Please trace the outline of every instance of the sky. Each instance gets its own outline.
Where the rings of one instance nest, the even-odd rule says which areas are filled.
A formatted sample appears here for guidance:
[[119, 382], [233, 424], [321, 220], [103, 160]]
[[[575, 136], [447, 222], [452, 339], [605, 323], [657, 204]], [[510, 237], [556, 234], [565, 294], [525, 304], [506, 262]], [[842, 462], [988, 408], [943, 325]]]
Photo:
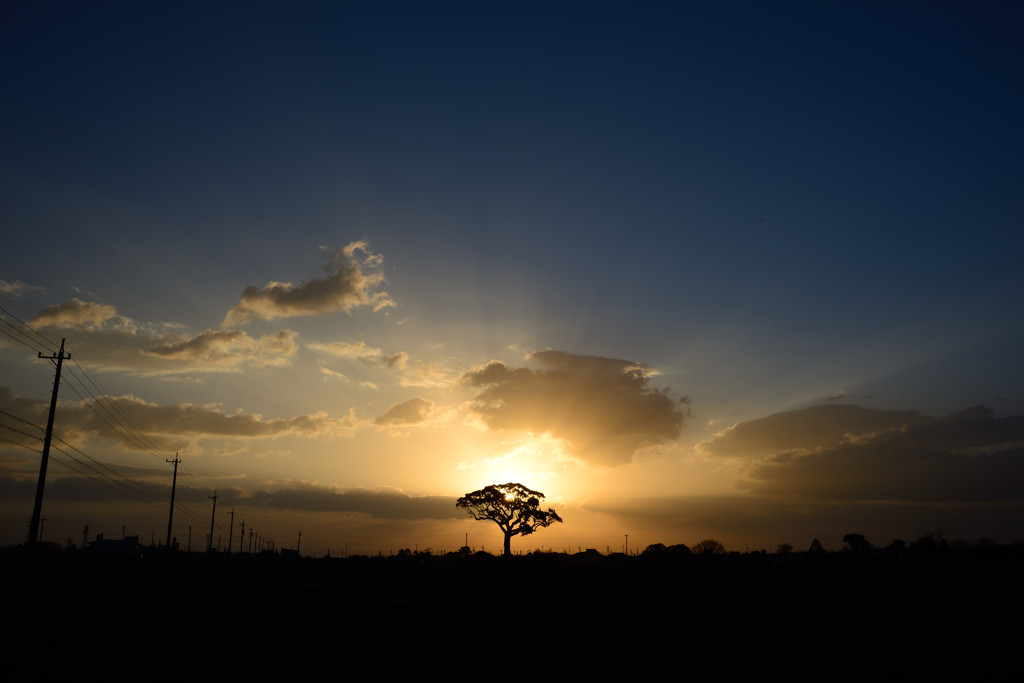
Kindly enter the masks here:
[[317, 556], [470, 548], [500, 552], [500, 532], [454, 508], [457, 497], [490, 484], [516, 482], [543, 493], [564, 521], [513, 542], [513, 549], [624, 551], [716, 538], [730, 550], [840, 545], [845, 533], [861, 533], [877, 546], [929, 535], [1010, 542], [1024, 538], [1024, 316], [1024, 230], [1024, 8], [1013, 2], [267, 2], [157, 2], [7, 2], [0, 19], [0, 544], [21, 543], [28, 533], [58, 349], [66, 346], [43, 507], [42, 539], [63, 544], [126, 534], [165, 542], [174, 459], [179, 460], [172, 534], [180, 544], [200, 548], [246, 539]]

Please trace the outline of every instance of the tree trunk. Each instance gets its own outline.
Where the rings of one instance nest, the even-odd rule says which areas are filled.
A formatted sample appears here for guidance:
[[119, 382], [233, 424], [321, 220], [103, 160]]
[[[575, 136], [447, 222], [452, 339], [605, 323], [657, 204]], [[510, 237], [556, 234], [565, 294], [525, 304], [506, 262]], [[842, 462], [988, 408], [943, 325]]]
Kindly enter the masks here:
[[511, 547], [510, 549], [511, 533], [505, 533], [504, 540], [504, 557], [511, 557]]

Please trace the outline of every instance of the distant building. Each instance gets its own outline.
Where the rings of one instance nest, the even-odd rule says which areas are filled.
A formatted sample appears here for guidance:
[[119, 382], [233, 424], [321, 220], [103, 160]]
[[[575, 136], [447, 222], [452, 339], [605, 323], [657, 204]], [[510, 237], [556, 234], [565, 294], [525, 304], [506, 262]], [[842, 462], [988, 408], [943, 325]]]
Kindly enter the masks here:
[[86, 550], [90, 552], [112, 555], [130, 555], [137, 554], [141, 550], [141, 546], [139, 536], [125, 536], [124, 538], [117, 540], [103, 538], [103, 534], [97, 534], [96, 540], [89, 544]]

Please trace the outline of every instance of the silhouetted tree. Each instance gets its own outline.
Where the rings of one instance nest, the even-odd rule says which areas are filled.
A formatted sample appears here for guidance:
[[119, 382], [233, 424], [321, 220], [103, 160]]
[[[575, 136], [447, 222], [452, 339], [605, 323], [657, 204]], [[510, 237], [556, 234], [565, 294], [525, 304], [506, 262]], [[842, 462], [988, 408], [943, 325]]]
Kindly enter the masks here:
[[822, 545], [819, 540], [816, 538], [814, 538], [808, 549], [808, 553], [817, 554], [823, 554], [825, 551]]
[[780, 543], [776, 548], [777, 553], [782, 554], [787, 554], [793, 551], [793, 547], [792, 544], [786, 543]]
[[846, 535], [842, 539], [848, 550], [855, 553], [866, 553], [873, 549], [871, 545], [862, 534], [851, 533]]
[[710, 555], [725, 554], [726, 550], [722, 543], [714, 539], [705, 539], [693, 546], [692, 551], [694, 554], [701, 555]]
[[490, 520], [497, 524], [504, 535], [504, 556], [511, 556], [510, 542], [513, 535], [528, 535], [540, 528], [546, 527], [555, 522], [563, 521], [553, 509], [542, 510], [539, 506], [544, 494], [530, 489], [518, 483], [509, 483], [501, 485], [490, 485], [480, 490], [469, 493], [457, 500], [456, 507], [464, 509], [476, 520]]

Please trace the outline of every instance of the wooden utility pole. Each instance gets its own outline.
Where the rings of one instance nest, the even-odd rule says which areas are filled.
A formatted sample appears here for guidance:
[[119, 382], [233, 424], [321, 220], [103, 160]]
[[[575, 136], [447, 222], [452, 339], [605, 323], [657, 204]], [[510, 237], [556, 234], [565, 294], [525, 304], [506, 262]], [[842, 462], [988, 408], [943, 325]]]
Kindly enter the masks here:
[[213, 544], [213, 536], [216, 505], [217, 497], [218, 499], [216, 489], [214, 495], [207, 497], [213, 500], [213, 510], [211, 516], [211, 524], [208, 542], [208, 552], [212, 550]]
[[233, 534], [233, 530], [234, 522], [233, 522], [235, 511], [232, 509], [230, 513], [231, 520], [229, 524], [229, 539], [227, 547], [227, 553], [230, 554], [232, 545]]
[[51, 442], [61, 372], [63, 360], [70, 359], [70, 354], [65, 355], [64, 350], [65, 340], [63, 339], [58, 353], [45, 356], [40, 352], [37, 356], [41, 359], [45, 358], [52, 361], [56, 361], [56, 369], [50, 407], [41, 460], [35, 500], [28, 538], [27, 546], [30, 552], [36, 541], [38, 535], [46, 473]]
[[172, 489], [171, 493], [169, 517], [166, 542], [166, 548], [169, 553], [170, 550], [174, 507], [176, 486], [176, 477], [178, 464], [181, 462], [176, 452], [175, 458], [172, 460], [166, 460], [166, 462], [174, 464], [173, 465]]

